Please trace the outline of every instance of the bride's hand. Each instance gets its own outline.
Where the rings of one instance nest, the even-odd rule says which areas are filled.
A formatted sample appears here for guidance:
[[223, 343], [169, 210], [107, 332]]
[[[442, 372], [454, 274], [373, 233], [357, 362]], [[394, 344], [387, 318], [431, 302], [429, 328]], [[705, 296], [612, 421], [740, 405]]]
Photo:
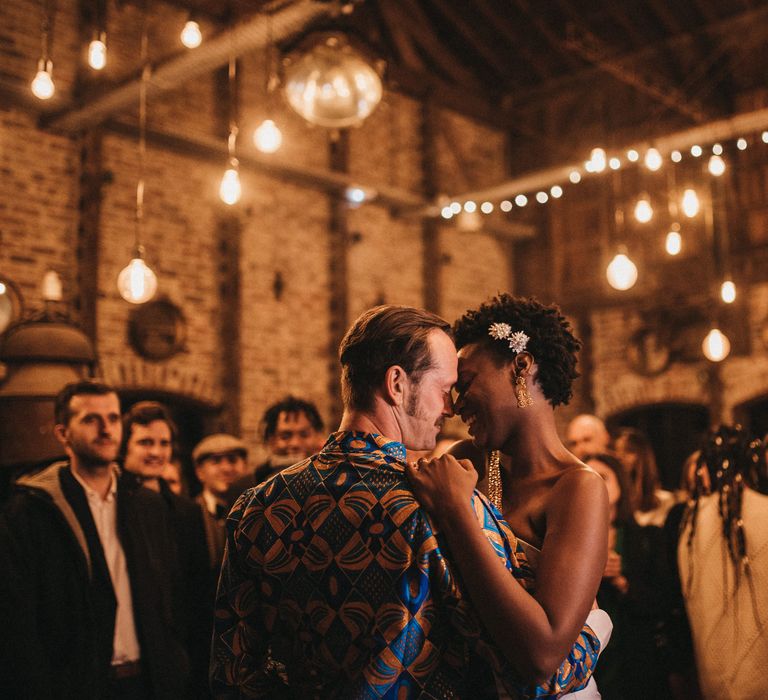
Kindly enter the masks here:
[[407, 463], [406, 472], [415, 494], [420, 503], [432, 516], [437, 517], [470, 507], [472, 495], [477, 482], [478, 476], [471, 462], [466, 459], [458, 460], [451, 455], [445, 454], [440, 457], [429, 460], [423, 458], [414, 463]]

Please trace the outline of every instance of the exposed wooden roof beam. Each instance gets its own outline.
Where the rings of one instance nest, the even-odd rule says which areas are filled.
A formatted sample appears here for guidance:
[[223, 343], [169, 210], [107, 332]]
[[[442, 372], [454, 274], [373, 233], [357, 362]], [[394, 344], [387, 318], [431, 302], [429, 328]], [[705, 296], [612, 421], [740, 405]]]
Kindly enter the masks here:
[[[711, 24], [683, 34], [679, 34], [657, 44], [653, 44], [615, 59], [623, 65], [649, 60], [665, 46], [672, 51], [681, 51], [692, 45], [700, 34], [714, 37], [748, 29], [753, 41], [756, 35], [763, 37], [768, 34], [768, 4], [718, 21]], [[550, 99], [552, 95], [595, 79], [603, 70], [597, 67], [591, 67], [551, 81], [539, 87], [512, 95], [504, 99], [510, 104], [529, 104]]]
[[584, 30], [580, 37], [574, 33], [564, 41], [564, 45], [573, 52], [621, 82], [651, 97], [660, 103], [697, 122], [703, 122], [707, 117], [705, 110], [692, 98], [661, 79], [658, 73], [652, 78], [642, 74], [638, 68], [628, 66], [625, 61], [610, 58], [611, 52], [599, 38]]
[[[233, 51], [238, 55], [264, 47], [269, 37], [266, 15], [260, 14], [212, 38], [193, 51], [184, 52], [160, 64], [153, 70], [147, 86], [148, 97], [173, 89], [190, 80], [227, 64]], [[44, 126], [71, 133], [99, 124], [112, 115], [138, 103], [140, 76], [104, 94], [81, 104], [75, 104], [56, 114], [43, 119]], [[279, 41], [294, 34], [319, 17], [329, 14], [333, 9], [331, 4], [317, 0], [299, 0], [270, 16], [272, 41]]]

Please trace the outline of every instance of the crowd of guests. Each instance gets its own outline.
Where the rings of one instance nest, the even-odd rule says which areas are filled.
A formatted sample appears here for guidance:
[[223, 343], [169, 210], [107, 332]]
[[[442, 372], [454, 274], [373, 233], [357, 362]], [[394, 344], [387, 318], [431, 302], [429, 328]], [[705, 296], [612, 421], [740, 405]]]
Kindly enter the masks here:
[[[651, 441], [637, 429], [623, 427], [611, 436], [598, 416], [580, 415], [568, 425], [565, 452], [549, 417], [560, 391], [547, 371], [545, 351], [539, 352], [536, 322], [546, 323], [548, 350], [554, 345], [552, 325], [570, 343], [569, 327], [554, 309], [505, 296], [480, 309], [518, 313], [531, 337], [511, 353], [510, 329], [491, 323], [480, 313], [465, 316], [456, 340], [463, 363], [456, 375], [456, 349], [444, 321], [424, 311], [381, 306], [361, 316], [342, 343], [344, 417], [339, 431], [326, 438], [320, 413], [311, 402], [290, 396], [267, 408], [262, 423], [267, 458], [253, 468], [243, 440], [223, 432], [207, 436], [191, 452], [199, 493], [192, 499], [177, 453], [178, 431], [167, 407], [153, 400], [135, 403], [122, 415], [116, 389], [89, 379], [64, 386], [55, 403], [54, 430], [67, 458], [18, 479], [0, 518], [0, 688], [12, 698], [103, 698], [121, 700], [230, 697], [373, 697], [377, 682], [404, 697], [558, 697], [576, 690], [597, 698], [592, 673], [605, 700], [644, 698], [756, 698], [764, 696], [768, 613], [768, 471], [764, 444], [737, 426], [720, 426], [685, 463], [680, 493], [662, 490]], [[515, 450], [495, 448], [495, 432], [516, 436], [518, 455], [548, 441], [567, 459], [571, 499], [581, 487], [591, 494], [602, 476], [609, 508], [592, 551], [595, 584], [578, 604], [556, 600], [553, 608], [568, 617], [568, 631], [528, 628], [558, 652], [534, 664], [515, 609], [547, 622], [532, 591], [548, 588], [557, 599], [560, 580], [537, 581], [536, 562], [563, 533], [546, 534], [546, 508], [517, 501], [522, 488], [545, 494], [548, 482], [514, 474]], [[441, 473], [428, 460], [408, 461], [411, 450], [427, 450], [454, 409], [467, 419], [475, 442], [452, 446], [453, 456], [469, 458], [468, 492], [440, 488]], [[456, 501], [468, 530], [460, 529], [438, 499], [441, 492]], [[578, 342], [562, 354], [574, 360], [560, 392], [567, 401]], [[499, 558], [506, 568], [503, 585], [489, 591]], [[505, 592], [509, 571], [528, 593]], [[611, 618], [606, 623], [590, 605], [602, 570], [596, 602]], [[370, 428], [382, 424], [403, 439], [390, 441]], [[431, 380], [410, 380], [418, 361]], [[512, 368], [514, 393], [500, 379]], [[271, 658], [303, 659], [301, 669]], [[277, 590], [290, 591], [291, 600], [274, 598]], [[336, 666], [350, 675], [339, 685]], [[594, 508], [603, 509], [601, 485]], [[368, 654], [381, 644], [375, 664]], [[379, 362], [384, 381], [370, 367]], [[382, 633], [382, 614], [392, 629]]]
[[766, 445], [739, 426], [724, 425], [712, 431], [681, 467], [680, 490], [674, 493], [661, 488], [653, 448], [645, 435], [637, 429], [624, 427], [610, 435], [603, 422], [596, 415], [578, 415], [568, 426], [568, 447], [606, 481], [611, 511], [607, 562], [597, 601], [610, 615], [614, 625], [611, 641], [601, 658], [595, 675], [605, 700], [655, 697], [688, 700], [703, 698], [759, 698], [766, 694], [765, 665], [768, 659], [767, 609], [763, 602], [768, 594], [768, 570], [763, 551], [768, 540], [768, 473]]

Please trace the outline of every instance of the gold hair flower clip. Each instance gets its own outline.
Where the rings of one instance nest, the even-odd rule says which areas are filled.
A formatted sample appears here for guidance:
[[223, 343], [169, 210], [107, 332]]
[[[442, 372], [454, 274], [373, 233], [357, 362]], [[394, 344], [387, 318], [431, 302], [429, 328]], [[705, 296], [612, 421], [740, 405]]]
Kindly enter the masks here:
[[511, 325], [501, 322], [493, 323], [489, 326], [489, 332], [490, 337], [496, 340], [504, 340], [508, 341], [510, 349], [517, 353], [523, 352], [526, 348], [527, 344], [530, 339], [529, 336], [522, 331], [512, 331]]

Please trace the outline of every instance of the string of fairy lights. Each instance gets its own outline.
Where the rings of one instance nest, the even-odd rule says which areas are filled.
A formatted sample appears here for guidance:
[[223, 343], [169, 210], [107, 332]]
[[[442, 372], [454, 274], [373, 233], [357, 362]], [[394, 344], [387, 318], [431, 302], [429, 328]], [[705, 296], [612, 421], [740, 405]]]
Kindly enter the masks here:
[[[467, 215], [490, 214], [497, 209], [505, 214], [534, 204], [545, 205], [566, 195], [568, 188], [576, 186], [588, 177], [632, 167], [642, 167], [653, 173], [671, 163], [673, 167], [687, 159], [706, 159], [706, 172], [715, 179], [723, 176], [728, 167], [722, 142], [707, 145], [695, 144], [685, 151], [676, 149], [664, 154], [654, 147], [650, 147], [643, 153], [636, 149], [611, 153], [600, 147], [594, 147], [582, 167], [572, 169], [563, 183], [533, 192], [521, 192], [499, 201], [454, 200], [443, 204], [439, 214], [446, 220]], [[702, 214], [702, 200], [695, 186], [690, 186], [667, 194], [664, 210], [671, 220], [664, 241], [665, 252], [672, 257], [679, 255], [683, 248], [682, 221], [695, 219]], [[638, 280], [638, 267], [631, 259], [626, 244], [618, 244], [616, 252], [606, 267], [606, 280], [615, 290], [624, 291], [631, 289]], [[715, 323], [703, 341], [702, 349], [706, 357], [715, 362], [725, 359], [730, 351], [730, 342]], [[657, 215], [652, 199], [646, 191], [636, 196], [630, 209], [638, 224], [649, 224]], [[736, 151], [745, 151], [751, 146], [768, 143], [768, 129], [757, 134], [748, 134], [732, 139]], [[729, 272], [719, 285], [720, 300], [726, 304], [732, 304], [738, 295], [736, 285]]]

